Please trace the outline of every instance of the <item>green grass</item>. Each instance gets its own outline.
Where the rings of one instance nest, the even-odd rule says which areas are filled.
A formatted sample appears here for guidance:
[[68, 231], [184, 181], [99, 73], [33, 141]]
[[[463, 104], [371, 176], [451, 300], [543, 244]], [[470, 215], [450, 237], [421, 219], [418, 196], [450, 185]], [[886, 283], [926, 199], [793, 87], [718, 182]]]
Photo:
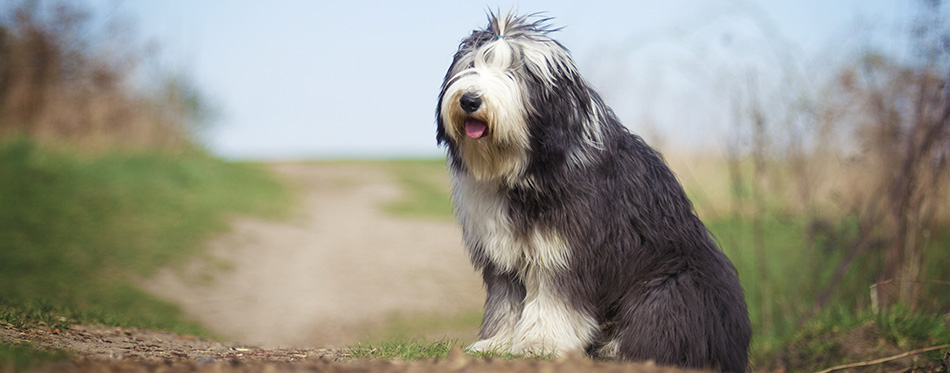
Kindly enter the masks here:
[[[794, 332], [797, 320], [810, 311], [823, 285], [827, 282], [843, 254], [841, 250], [808, 249], [806, 225], [803, 219], [778, 215], [770, 215], [762, 218], [757, 228], [751, 219], [732, 216], [709, 220], [705, 222], [719, 241], [723, 250], [736, 267], [744, 289], [755, 336], [752, 349], [761, 348], [769, 349], [780, 343]], [[859, 286], [857, 278], [848, 278], [844, 288]], [[761, 237], [757, 240], [762, 246], [757, 249], [755, 228], [759, 230]]]
[[500, 347], [494, 350], [478, 352], [467, 352], [467, 354], [473, 357], [478, 358], [493, 359], [491, 358], [512, 359], [523, 359], [546, 360], [550, 360], [554, 358], [556, 354], [554, 350], [549, 351], [531, 352], [533, 353], [519, 354], [512, 353]]
[[449, 352], [453, 346], [461, 346], [460, 341], [446, 339], [435, 341], [408, 339], [406, 340], [393, 340], [377, 343], [360, 343], [349, 348], [351, 356], [356, 359], [388, 359], [414, 360], [443, 359], [447, 357]]
[[[891, 356], [898, 353], [931, 346], [950, 343], [950, 327], [942, 316], [925, 314], [910, 311], [905, 307], [898, 305], [880, 313], [862, 312], [857, 314], [841, 308], [833, 308], [806, 323], [790, 338], [783, 345], [759, 359], [759, 367], [775, 369], [781, 366], [793, 366], [797, 370], [817, 370], [840, 364]], [[943, 358], [944, 351], [930, 352], [917, 356], [918, 363], [926, 363], [930, 361], [938, 361]], [[898, 366], [889, 370], [902, 367]]]
[[[361, 343], [349, 348], [351, 356], [356, 359], [382, 359], [387, 360], [396, 359], [408, 361], [417, 360], [446, 359], [454, 346], [464, 350], [467, 345], [462, 343], [457, 339], [448, 339], [432, 340], [407, 338], [390, 340], [378, 343]], [[500, 349], [495, 351], [479, 352], [467, 352], [468, 355], [477, 358], [527, 359], [551, 360], [554, 356], [554, 352], [545, 352], [534, 354], [514, 354]]]
[[401, 199], [384, 206], [385, 211], [397, 217], [434, 219], [435, 220], [450, 221], [453, 215], [449, 187], [449, 176], [444, 159], [432, 159], [430, 160], [400, 160], [383, 162], [383, 167], [392, 175], [405, 194]]
[[178, 264], [199, 253], [204, 241], [214, 234], [227, 231], [227, 218], [236, 214], [253, 214], [276, 217], [289, 210], [291, 200], [283, 185], [257, 166], [224, 162], [198, 152], [173, 154], [150, 152], [85, 155], [60, 148], [51, 149], [25, 139], [0, 143], [0, 304], [0, 321], [18, 326], [39, 322], [58, 327], [74, 323], [98, 323], [117, 326], [151, 328], [204, 336], [210, 335], [200, 324], [185, 319], [177, 306], [154, 297], [137, 288], [135, 282], [154, 273], [161, 266]]
[[482, 318], [482, 310], [478, 308], [470, 311], [454, 314], [415, 312], [407, 315], [399, 312], [393, 313], [387, 316], [382, 326], [362, 331], [365, 340], [381, 341], [408, 340], [419, 337], [432, 338], [444, 338], [468, 340], [476, 337]]
[[57, 361], [65, 359], [68, 356], [62, 352], [37, 349], [29, 345], [21, 344], [12, 344], [0, 343], [0, 371], [5, 372], [15, 372], [26, 371], [33, 367], [43, 363]]
[[[761, 249], [756, 248], [754, 222], [750, 219], [733, 216], [707, 220], [706, 224], [717, 237], [726, 253], [737, 268], [744, 289], [753, 327], [752, 357], [769, 360], [769, 355], [784, 348], [797, 334], [809, 317], [825, 317], [821, 314], [813, 315], [813, 308], [849, 249], [857, 230], [855, 220], [847, 218], [831, 224], [827, 231], [817, 235], [813, 243], [809, 243], [809, 231], [805, 218], [771, 212], [761, 219], [759, 227]], [[873, 252], [854, 260], [838, 286], [827, 299], [825, 308], [858, 314], [869, 311], [870, 299], [869, 286], [877, 281], [875, 275], [881, 262], [880, 252]], [[933, 235], [925, 270], [932, 279], [947, 281], [946, 263], [950, 262], [950, 252], [939, 249], [950, 246], [950, 235], [944, 232]], [[898, 313], [898, 315], [928, 317], [927, 310], [938, 310], [950, 303], [950, 293], [945, 285], [927, 284], [921, 287], [921, 310], [916, 313]], [[898, 335], [910, 329], [891, 329]]]

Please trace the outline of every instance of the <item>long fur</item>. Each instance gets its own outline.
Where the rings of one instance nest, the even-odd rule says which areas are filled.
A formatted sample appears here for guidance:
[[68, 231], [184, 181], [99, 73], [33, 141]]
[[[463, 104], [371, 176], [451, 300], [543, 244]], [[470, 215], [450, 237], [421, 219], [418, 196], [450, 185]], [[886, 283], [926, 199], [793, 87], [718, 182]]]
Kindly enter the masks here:
[[[633, 361], [652, 360], [664, 364], [739, 372], [746, 370], [750, 328], [746, 306], [736, 272], [697, 216], [678, 181], [659, 155], [638, 136], [628, 132], [595, 91], [581, 78], [567, 49], [549, 37], [548, 19], [526, 16], [489, 14], [489, 27], [474, 32], [462, 41], [443, 82], [437, 109], [437, 141], [447, 149], [449, 167], [453, 174], [453, 201], [471, 261], [482, 274], [488, 294], [479, 340], [469, 350], [509, 350], [513, 352], [585, 352], [596, 357]], [[488, 129], [478, 139], [465, 134], [470, 123], [484, 123]], [[459, 104], [465, 97], [478, 99], [478, 106]]]

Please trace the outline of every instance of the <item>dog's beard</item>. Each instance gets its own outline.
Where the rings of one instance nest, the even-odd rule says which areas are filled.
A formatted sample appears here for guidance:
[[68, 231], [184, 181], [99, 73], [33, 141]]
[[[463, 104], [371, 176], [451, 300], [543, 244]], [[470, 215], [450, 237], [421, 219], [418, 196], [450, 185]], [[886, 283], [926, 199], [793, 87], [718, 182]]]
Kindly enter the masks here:
[[[490, 81], [495, 78], [470, 74], [466, 77], [457, 81], [458, 86], [448, 86], [441, 110], [442, 122], [445, 131], [450, 140], [455, 143], [459, 158], [464, 163], [464, 167], [476, 180], [483, 181], [501, 180], [511, 182], [521, 177], [526, 167], [529, 144], [523, 100], [520, 96], [521, 87], [509, 79], [504, 85]], [[482, 103], [478, 110], [470, 113], [464, 111], [458, 102], [465, 93], [477, 91], [475, 87], [480, 87], [478, 90]]]

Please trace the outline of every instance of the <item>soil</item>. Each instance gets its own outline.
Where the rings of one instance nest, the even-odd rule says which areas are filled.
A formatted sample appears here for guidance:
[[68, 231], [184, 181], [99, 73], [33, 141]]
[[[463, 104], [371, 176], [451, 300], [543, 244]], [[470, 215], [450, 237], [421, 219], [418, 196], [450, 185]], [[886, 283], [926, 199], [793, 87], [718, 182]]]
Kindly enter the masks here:
[[621, 364], [609, 362], [597, 362], [575, 357], [553, 361], [486, 359], [477, 359], [469, 357], [456, 348], [447, 359], [409, 362], [396, 360], [353, 360], [346, 349], [280, 348], [266, 349], [234, 343], [225, 343], [171, 333], [147, 330], [81, 325], [76, 325], [67, 330], [58, 330], [41, 327], [18, 329], [8, 326], [0, 328], [0, 340], [15, 343], [27, 343], [40, 348], [68, 351], [70, 359], [36, 367], [31, 371], [40, 372], [354, 372], [495, 372], [501, 371], [524, 372], [575, 372], [584, 371], [607, 372], [682, 372], [683, 370], [661, 367], [651, 364]]

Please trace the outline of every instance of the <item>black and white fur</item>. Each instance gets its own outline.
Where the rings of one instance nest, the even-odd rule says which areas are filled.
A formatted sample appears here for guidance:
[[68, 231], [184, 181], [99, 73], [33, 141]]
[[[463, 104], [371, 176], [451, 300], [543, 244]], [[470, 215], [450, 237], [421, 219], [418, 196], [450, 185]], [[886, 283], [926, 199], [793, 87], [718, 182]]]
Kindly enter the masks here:
[[656, 151], [625, 129], [597, 93], [584, 82], [567, 50], [549, 36], [548, 20], [526, 16], [489, 14], [489, 27], [475, 31], [462, 41], [442, 85], [437, 111], [437, 141], [447, 147], [449, 166], [453, 174], [455, 208], [473, 265], [481, 272], [488, 292], [479, 340], [468, 348], [474, 351], [501, 350], [515, 352], [585, 352], [597, 357], [743, 372], [746, 368], [750, 329], [745, 301], [735, 270], [696, 215], [680, 184]]

